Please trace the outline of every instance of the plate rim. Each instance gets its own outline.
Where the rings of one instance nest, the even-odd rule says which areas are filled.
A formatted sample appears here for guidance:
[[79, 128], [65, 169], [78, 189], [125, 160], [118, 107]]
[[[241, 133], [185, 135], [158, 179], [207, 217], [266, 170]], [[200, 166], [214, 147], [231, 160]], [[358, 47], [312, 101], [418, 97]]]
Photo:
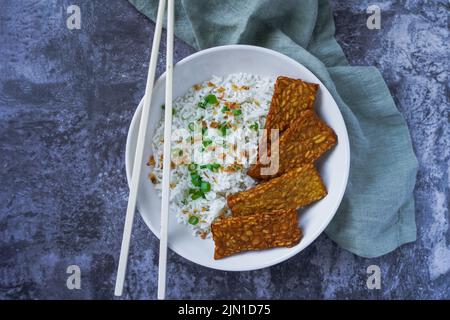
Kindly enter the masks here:
[[[198, 51], [180, 60], [174, 67], [187, 63], [191, 60], [198, 57], [212, 52], [226, 50], [241, 49], [254, 50], [271, 54], [279, 57], [304, 68], [316, 78], [322, 90], [326, 90], [336, 105], [338, 110], [338, 114], [343, 124], [344, 137], [339, 137], [339, 143], [343, 144], [345, 159], [343, 159], [345, 172], [344, 178], [341, 182], [341, 188], [336, 198], [337, 200], [328, 219], [324, 220], [311, 239], [304, 247], [293, 248], [285, 254], [269, 262], [262, 263], [257, 267], [239, 267], [233, 268], [217, 266], [192, 260], [173, 248], [168, 243], [168, 246], [171, 250], [187, 260], [194, 263], [214, 270], [231, 271], [236, 272], [258, 270], [276, 265], [293, 257], [313, 243], [324, 231], [334, 217], [341, 203], [347, 187], [348, 180], [350, 169], [350, 146], [347, 127], [344, 119], [336, 101], [322, 81], [310, 70], [305, 66], [297, 61], [279, 52], [267, 48], [250, 45], [235, 44], [233, 45], [226, 45], [213, 47]], [[131, 174], [131, 168], [132, 164], [128, 161], [128, 156], [131, 152], [130, 142], [138, 117], [142, 114], [143, 101], [143, 97], [135, 110], [127, 133], [125, 153], [125, 164], [127, 184], [130, 188]], [[136, 209], [147, 226], [159, 240], [159, 230], [156, 230], [152, 225], [149, 218], [142, 214], [137, 205]], [[155, 82], [153, 87], [155, 87], [162, 81], [164, 81], [166, 73], [164, 71]]]

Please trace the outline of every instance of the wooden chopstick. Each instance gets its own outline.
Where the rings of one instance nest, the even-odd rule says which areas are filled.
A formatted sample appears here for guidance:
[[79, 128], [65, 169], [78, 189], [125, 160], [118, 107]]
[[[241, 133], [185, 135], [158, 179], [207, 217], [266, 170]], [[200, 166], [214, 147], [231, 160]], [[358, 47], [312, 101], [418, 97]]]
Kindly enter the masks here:
[[165, 104], [164, 142], [163, 176], [162, 181], [161, 225], [160, 234], [159, 264], [158, 283], [158, 288], [157, 299], [165, 299], [166, 285], [167, 246], [168, 238], [168, 225], [170, 180], [171, 148], [172, 114], [172, 93], [173, 71], [173, 57], [174, 35], [174, 0], [168, 0], [167, 18], [166, 71]]
[[[145, 137], [148, 124], [150, 107], [158, 57], [166, 0], [160, 0], [159, 4], [150, 60], [141, 118], [138, 135], [131, 181], [130, 186], [130, 191], [124, 227], [122, 242], [114, 295], [121, 296], [123, 292], [123, 288], [127, 265], [131, 233], [136, 207], [137, 196], [140, 180], [140, 176], [143, 160], [143, 154], [145, 143]], [[167, 108], [166, 113], [167, 116]]]

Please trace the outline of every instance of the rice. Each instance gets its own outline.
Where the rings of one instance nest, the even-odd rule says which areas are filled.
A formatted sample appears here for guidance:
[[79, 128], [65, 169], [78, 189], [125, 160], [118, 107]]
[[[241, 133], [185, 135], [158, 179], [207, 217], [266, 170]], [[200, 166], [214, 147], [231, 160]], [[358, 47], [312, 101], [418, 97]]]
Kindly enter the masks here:
[[[189, 227], [196, 236], [209, 237], [211, 223], [220, 215], [229, 215], [226, 205], [226, 195], [250, 188], [255, 184], [254, 180], [246, 175], [247, 168], [256, 161], [259, 129], [263, 129], [273, 92], [274, 82], [271, 78], [242, 73], [237, 73], [222, 77], [214, 76], [209, 80], [188, 90], [186, 94], [175, 99], [173, 103], [173, 111], [171, 152], [172, 166], [170, 184], [170, 214], [176, 215], [177, 221]], [[162, 120], [154, 135], [152, 146], [153, 153], [150, 176], [161, 197], [162, 166], [164, 133], [164, 121]]]

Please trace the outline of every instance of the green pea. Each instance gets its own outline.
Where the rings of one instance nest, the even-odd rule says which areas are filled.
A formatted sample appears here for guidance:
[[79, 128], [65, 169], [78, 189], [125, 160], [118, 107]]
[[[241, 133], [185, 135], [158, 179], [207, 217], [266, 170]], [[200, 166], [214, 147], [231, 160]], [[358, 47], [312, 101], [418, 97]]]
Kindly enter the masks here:
[[191, 181], [194, 186], [198, 187], [200, 186], [202, 181], [201, 182], [201, 177], [196, 173], [192, 174], [191, 175]]
[[197, 168], [197, 164], [193, 163], [192, 163], [188, 165], [188, 170], [191, 172], [195, 171]]
[[198, 224], [199, 220], [200, 219], [196, 216], [192, 215], [193, 216], [190, 216], [188, 220], [189, 224], [194, 225]]
[[203, 192], [202, 192], [199, 190], [197, 191], [191, 195], [192, 200], [195, 200], [200, 198], [204, 196]]
[[200, 185], [200, 190], [204, 193], [209, 192], [211, 190], [211, 186], [209, 182], [203, 181], [202, 181]]

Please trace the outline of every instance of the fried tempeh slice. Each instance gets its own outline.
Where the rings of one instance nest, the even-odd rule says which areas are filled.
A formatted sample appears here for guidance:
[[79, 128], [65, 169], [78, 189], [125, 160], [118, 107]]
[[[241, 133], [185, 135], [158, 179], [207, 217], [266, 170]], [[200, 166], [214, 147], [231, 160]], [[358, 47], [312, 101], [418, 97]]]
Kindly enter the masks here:
[[251, 189], [233, 194], [227, 197], [227, 203], [232, 212], [233, 216], [239, 216], [252, 214], [256, 212], [268, 211], [284, 209], [297, 209], [323, 198], [328, 193], [317, 170], [313, 164], [306, 164], [291, 170], [280, 176], [259, 184]]
[[287, 77], [283, 76], [278, 76], [275, 83], [274, 90], [274, 95], [280, 95], [282, 91], [287, 88], [290, 84], [298, 82], [302, 81], [301, 80]]
[[289, 170], [306, 163], [312, 163], [333, 146], [335, 145], [337, 139], [333, 130], [311, 110], [306, 110], [301, 112], [300, 118], [287, 129], [279, 139], [279, 147], [274, 149], [278, 152], [271, 154], [271, 158], [278, 157], [278, 171], [271, 175], [261, 175], [262, 164], [258, 162], [249, 169], [247, 174], [256, 179], [269, 179], [281, 175]]
[[296, 210], [280, 210], [278, 211], [258, 213], [246, 216], [224, 218], [216, 221], [212, 225], [212, 233], [215, 245], [214, 259], [220, 259], [227, 256], [244, 251], [255, 250], [260, 250], [277, 247], [291, 247], [299, 243], [302, 233], [298, 225], [298, 215]]
[[293, 79], [285, 77], [278, 77], [274, 88], [274, 92], [266, 121], [265, 127], [270, 137], [270, 129], [278, 129], [280, 135], [294, 122], [298, 119], [301, 110], [313, 110], [313, 106], [318, 88], [318, 84], [308, 83], [298, 79]]

